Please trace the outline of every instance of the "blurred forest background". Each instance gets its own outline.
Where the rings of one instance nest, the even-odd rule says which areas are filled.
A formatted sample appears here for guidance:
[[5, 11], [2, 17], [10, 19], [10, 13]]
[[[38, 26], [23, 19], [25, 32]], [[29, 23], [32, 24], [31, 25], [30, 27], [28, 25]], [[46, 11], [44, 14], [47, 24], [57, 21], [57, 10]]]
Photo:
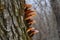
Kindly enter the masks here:
[[[0, 40], [60, 40], [60, 0], [0, 0]], [[32, 9], [36, 10], [37, 14], [34, 18], [36, 20], [36, 24], [33, 24], [32, 27], [34, 27], [39, 30], [39, 33], [35, 35], [31, 38], [27, 35], [26, 31], [26, 27], [23, 20], [24, 12], [24, 6], [25, 2], [27, 4], [32, 4]]]

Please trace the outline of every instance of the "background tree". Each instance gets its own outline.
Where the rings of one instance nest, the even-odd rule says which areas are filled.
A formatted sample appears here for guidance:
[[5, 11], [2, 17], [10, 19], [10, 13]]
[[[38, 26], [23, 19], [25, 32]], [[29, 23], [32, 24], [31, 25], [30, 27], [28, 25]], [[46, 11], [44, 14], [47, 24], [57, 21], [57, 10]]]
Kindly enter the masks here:
[[[59, 8], [60, 8], [59, 4], [59, 0], [26, 0], [27, 5], [28, 4], [32, 4], [33, 5], [32, 9], [33, 8], [36, 10], [37, 14], [37, 15], [34, 19], [37, 21], [36, 24], [32, 25], [35, 27], [40, 31], [38, 34], [33, 37], [33, 40], [59, 40], [57, 28], [57, 25], [56, 18], [55, 14], [57, 14], [58, 17], [59, 13], [58, 15], [57, 13], [58, 13]], [[58, 23], [60, 23], [59, 20]], [[59, 19], [60, 18], [58, 18], [58, 19]], [[57, 12], [56, 12], [56, 11], [57, 11]]]
[[53, 11], [56, 17], [57, 22], [57, 26], [59, 37], [60, 39], [60, 0], [51, 0], [51, 3]]

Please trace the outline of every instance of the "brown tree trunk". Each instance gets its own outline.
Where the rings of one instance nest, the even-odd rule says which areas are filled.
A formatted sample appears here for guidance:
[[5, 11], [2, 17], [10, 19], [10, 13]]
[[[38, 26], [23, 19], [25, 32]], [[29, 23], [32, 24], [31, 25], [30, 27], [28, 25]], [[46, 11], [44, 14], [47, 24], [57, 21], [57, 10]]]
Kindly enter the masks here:
[[0, 40], [30, 40], [30, 39], [27, 34], [26, 31], [26, 29], [23, 21], [24, 9], [24, 2], [25, 4], [24, 0], [0, 0]]

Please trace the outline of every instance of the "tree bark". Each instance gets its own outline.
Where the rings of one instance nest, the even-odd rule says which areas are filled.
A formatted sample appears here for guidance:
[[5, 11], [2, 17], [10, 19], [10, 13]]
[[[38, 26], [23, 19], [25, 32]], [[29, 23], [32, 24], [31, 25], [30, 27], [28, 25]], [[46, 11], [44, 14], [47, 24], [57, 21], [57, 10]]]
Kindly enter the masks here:
[[0, 40], [30, 40], [30, 39], [27, 34], [26, 31], [26, 29], [23, 21], [24, 9], [24, 5], [25, 1], [23, 0], [0, 0]]

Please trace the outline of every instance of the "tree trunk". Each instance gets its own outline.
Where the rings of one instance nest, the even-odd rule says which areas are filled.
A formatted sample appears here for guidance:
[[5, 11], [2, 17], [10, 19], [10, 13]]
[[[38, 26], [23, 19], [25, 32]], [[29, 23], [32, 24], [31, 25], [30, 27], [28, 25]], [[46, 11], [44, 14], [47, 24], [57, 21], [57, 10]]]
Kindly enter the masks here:
[[59, 39], [60, 37], [60, 0], [51, 0], [52, 10], [53, 8], [54, 13], [56, 16], [57, 23], [57, 27], [59, 35]]
[[23, 0], [0, 0], [0, 40], [30, 40], [29, 36], [27, 35], [25, 26], [23, 21], [24, 9], [24, 5], [25, 1]]

